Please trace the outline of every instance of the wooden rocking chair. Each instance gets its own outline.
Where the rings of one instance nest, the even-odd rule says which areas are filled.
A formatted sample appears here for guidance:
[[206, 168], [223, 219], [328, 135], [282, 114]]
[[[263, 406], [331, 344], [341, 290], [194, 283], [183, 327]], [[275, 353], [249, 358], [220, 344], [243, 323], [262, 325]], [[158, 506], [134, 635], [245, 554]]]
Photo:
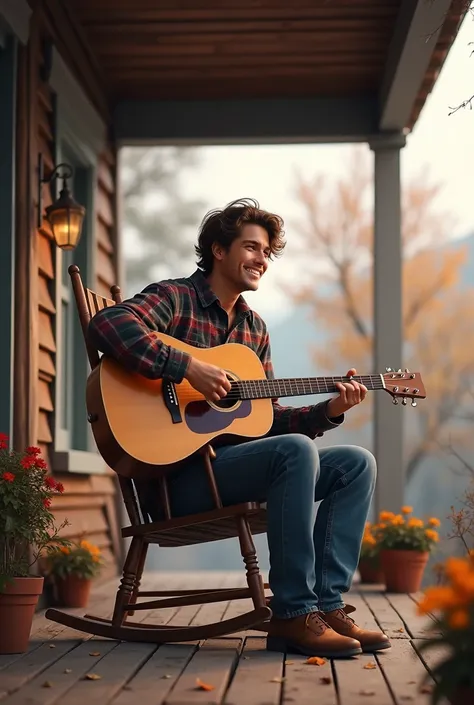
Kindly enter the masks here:
[[[266, 631], [264, 623], [272, 616], [265, 594], [266, 585], [260, 574], [252, 534], [266, 532], [266, 511], [264, 505], [252, 502], [223, 507], [212, 469], [212, 460], [215, 456], [211, 445], [203, 449], [203, 460], [215, 506], [215, 510], [174, 519], [171, 514], [166, 474], [159, 473], [160, 500], [164, 517], [162, 521], [150, 521], [146, 509], [142, 506], [136, 484], [138, 480], [157, 478], [157, 472], [124, 456], [112, 468], [117, 474], [130, 525], [122, 530], [122, 536], [131, 540], [115, 602], [112, 619], [85, 615], [81, 617], [52, 608], [46, 611], [46, 618], [77, 630], [98, 636], [121, 640], [157, 643], [192, 641], [215, 637], [252, 628]], [[162, 591], [140, 591], [140, 584], [149, 544], [157, 544], [162, 547], [174, 547], [203, 543], [237, 536], [245, 566], [248, 588], [232, 588]], [[189, 605], [196, 605], [251, 597], [254, 609], [247, 613], [220, 622], [197, 626], [160, 626], [131, 621], [127, 618], [137, 610], [147, 610]], [[69, 271], [90, 364], [93, 371], [100, 363], [98, 351], [91, 346], [87, 333], [89, 321], [99, 310], [122, 301], [121, 292], [118, 286], [111, 287], [112, 299], [106, 298], [84, 287], [78, 266], [70, 265]], [[139, 602], [139, 598], [161, 598]]]

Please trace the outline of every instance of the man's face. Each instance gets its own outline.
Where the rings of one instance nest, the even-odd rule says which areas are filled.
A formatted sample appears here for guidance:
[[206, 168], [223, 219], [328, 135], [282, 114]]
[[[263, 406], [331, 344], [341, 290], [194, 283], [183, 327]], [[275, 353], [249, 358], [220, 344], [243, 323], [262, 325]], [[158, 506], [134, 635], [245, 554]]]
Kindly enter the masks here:
[[269, 237], [267, 232], [263, 227], [253, 224], [244, 225], [240, 234], [233, 242], [228, 252], [223, 252], [218, 260], [218, 265], [226, 278], [231, 281], [239, 293], [248, 290], [257, 291], [261, 278], [268, 268], [270, 250]]

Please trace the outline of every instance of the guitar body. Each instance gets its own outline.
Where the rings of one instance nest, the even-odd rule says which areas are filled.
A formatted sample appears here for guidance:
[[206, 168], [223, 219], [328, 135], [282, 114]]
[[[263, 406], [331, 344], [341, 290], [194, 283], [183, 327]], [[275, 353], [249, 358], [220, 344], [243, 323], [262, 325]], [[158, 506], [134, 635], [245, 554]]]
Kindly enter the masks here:
[[[209, 402], [185, 380], [176, 385], [164, 380], [151, 380], [127, 371], [115, 361], [105, 358], [89, 377], [87, 388], [87, 408], [97, 446], [107, 463], [114, 464], [125, 455], [134, 460], [150, 465], [172, 465], [187, 458], [207, 444], [217, 439], [231, 441], [237, 437], [245, 440], [264, 436], [269, 430], [273, 421], [272, 399], [224, 400], [218, 405]], [[266, 376], [258, 356], [247, 346], [232, 343], [210, 348], [197, 348], [163, 334], [157, 334], [158, 339], [205, 362], [219, 366], [227, 372], [231, 380], [265, 380]], [[166, 397], [175, 401], [170, 410], [166, 403]]]

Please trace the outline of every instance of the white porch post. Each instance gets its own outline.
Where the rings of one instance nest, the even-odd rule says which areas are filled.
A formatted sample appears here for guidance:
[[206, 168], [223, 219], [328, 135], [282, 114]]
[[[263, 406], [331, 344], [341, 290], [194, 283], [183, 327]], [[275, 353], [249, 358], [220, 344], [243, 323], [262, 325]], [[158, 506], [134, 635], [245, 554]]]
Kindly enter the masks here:
[[[376, 373], [385, 371], [386, 367], [402, 367], [402, 272], [400, 150], [405, 144], [405, 136], [398, 134], [382, 136], [371, 141], [370, 146], [374, 153], [374, 326], [374, 369]], [[374, 451], [378, 464], [378, 477], [375, 498], [375, 512], [383, 509], [399, 512], [404, 498], [403, 433], [404, 408], [395, 406], [387, 393], [379, 392], [375, 394]]]

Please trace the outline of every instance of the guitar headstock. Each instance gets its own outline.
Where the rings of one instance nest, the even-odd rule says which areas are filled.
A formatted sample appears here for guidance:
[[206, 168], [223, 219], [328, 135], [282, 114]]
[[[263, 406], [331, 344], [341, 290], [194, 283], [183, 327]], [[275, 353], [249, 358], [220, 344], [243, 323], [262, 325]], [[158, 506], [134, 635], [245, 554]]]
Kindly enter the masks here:
[[386, 368], [386, 373], [382, 375], [384, 382], [386, 391], [392, 396], [392, 400], [394, 404], [398, 404], [398, 399], [401, 398], [403, 406], [407, 404], [407, 400], [411, 399], [411, 406], [417, 406], [416, 400], [426, 398], [425, 388], [420, 373], [412, 372], [407, 369], [403, 370], [393, 370], [390, 368]]

